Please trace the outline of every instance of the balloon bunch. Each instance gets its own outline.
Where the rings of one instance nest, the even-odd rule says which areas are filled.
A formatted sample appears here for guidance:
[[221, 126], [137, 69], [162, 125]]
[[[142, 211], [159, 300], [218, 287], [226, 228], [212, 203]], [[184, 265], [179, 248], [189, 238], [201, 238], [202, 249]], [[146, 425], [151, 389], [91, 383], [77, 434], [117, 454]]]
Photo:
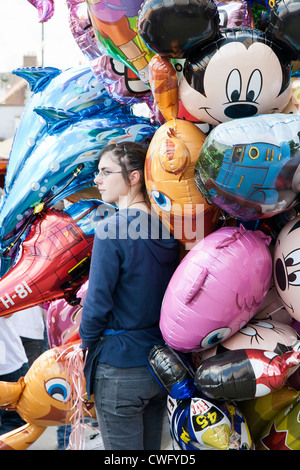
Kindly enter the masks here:
[[41, 207], [49, 208], [81, 189], [92, 186], [94, 173], [97, 169], [98, 156], [101, 149], [110, 142], [132, 140], [148, 146], [156, 127], [146, 118], [134, 116], [129, 106], [121, 105], [110, 97], [105, 88], [94, 76], [90, 68], [86, 65], [63, 72], [46, 68], [33, 68], [17, 70], [16, 73], [29, 81], [33, 94], [23, 113], [20, 125], [15, 135], [5, 179], [5, 196], [1, 199], [0, 228], [1, 273], [2, 277], [12, 266], [18, 252], [21, 236], [29, 227]]
[[[296, 232], [299, 220], [286, 224], [298, 214], [299, 189], [298, 182], [300, 127], [297, 63], [300, 56], [300, 33], [296, 26], [300, 13], [300, 1], [259, 2], [259, 10], [255, 10], [252, 2], [190, 0], [186, 2], [146, 0], [141, 7], [138, 17], [138, 31], [144, 41], [156, 54], [149, 63], [149, 83], [157, 106], [166, 120], [154, 135], [148, 151], [147, 182], [151, 202], [175, 235], [177, 229], [173, 195], [187, 175], [192, 156], [189, 145], [191, 131], [181, 131], [182, 121], [198, 128], [204, 123], [210, 126], [202, 144], [198, 143], [198, 156], [194, 171], [194, 182], [203, 199], [202, 215], [202, 237], [194, 231], [192, 249], [184, 257], [169, 283], [161, 308], [160, 328], [167, 347], [187, 358], [192, 355], [194, 389], [189, 398], [172, 395], [182, 382], [180, 376], [168, 389], [161, 375], [175, 370], [173, 364], [165, 369], [152, 362], [152, 371], [169, 394], [169, 416], [172, 435], [180, 449], [205, 448], [205, 443], [195, 430], [191, 416], [197, 416], [196, 400], [215, 400], [221, 407], [226, 403], [246, 403], [280, 391], [287, 385], [298, 388], [299, 338], [296, 330], [298, 271]], [[270, 321], [271, 310], [260, 321], [257, 316], [273, 290], [273, 282], [280, 307], [290, 319], [288, 323]], [[298, 448], [293, 428], [285, 448]], [[205, 412], [208, 408], [201, 404], [197, 423], [207, 423]], [[260, 325], [273, 334], [273, 340], [266, 345]], [[235, 339], [249, 336], [253, 341], [241, 343], [239, 347], [231, 347]], [[219, 208], [221, 216], [217, 226], [213, 226], [213, 209]], [[297, 406], [294, 395], [289, 405], [290, 421]], [[175, 65], [183, 60], [183, 70], [179, 79]], [[276, 448], [273, 437], [262, 441], [270, 443], [263, 448]], [[177, 236], [187, 249], [187, 238]], [[210, 205], [210, 220], [203, 220]], [[258, 434], [256, 448], [263, 447]], [[194, 209], [192, 218], [200, 220]], [[182, 226], [186, 220], [180, 211]], [[231, 448], [228, 439], [225, 448]]]
[[168, 394], [167, 408], [173, 445], [176, 450], [230, 450], [251, 450], [253, 445], [247, 424], [241, 413], [236, 406], [228, 401], [222, 403], [209, 399], [195, 388], [193, 376], [193, 372], [185, 359], [167, 346], [156, 346], [151, 350], [148, 360], [149, 368], [160, 384]]

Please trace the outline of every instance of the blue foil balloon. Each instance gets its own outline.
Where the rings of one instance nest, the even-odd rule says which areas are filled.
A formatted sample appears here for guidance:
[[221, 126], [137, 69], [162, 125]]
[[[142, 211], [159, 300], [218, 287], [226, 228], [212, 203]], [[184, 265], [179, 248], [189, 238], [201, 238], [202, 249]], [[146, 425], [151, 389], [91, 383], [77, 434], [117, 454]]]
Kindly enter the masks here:
[[280, 114], [261, 115], [245, 118], [236, 119], [220, 124], [211, 131], [201, 148], [195, 170], [195, 179], [197, 187], [208, 201], [216, 205], [234, 217], [247, 221], [271, 217], [296, 205], [300, 187], [300, 114]]
[[[120, 105], [111, 98], [102, 84], [95, 77], [89, 66], [86, 65], [69, 69], [63, 72], [55, 67], [37, 67], [16, 69], [13, 73], [28, 81], [32, 94], [24, 110], [17, 130], [14, 137], [5, 179], [5, 193], [9, 192], [15, 180], [19, 175], [26, 160], [40, 143], [49, 130], [49, 123], [43, 115], [34, 112], [36, 108], [52, 108], [64, 110], [66, 120], [84, 118], [88, 116], [118, 112]], [[57, 119], [61, 122], [63, 118], [62, 112]]]
[[44, 136], [39, 145], [35, 146], [33, 150], [23, 164], [22, 169], [16, 177], [2, 205], [0, 215], [0, 252], [5, 254], [7, 249], [18, 235], [24, 228], [34, 213], [42, 209], [44, 205], [50, 207], [80, 189], [88, 187], [93, 184], [94, 174], [97, 170], [99, 153], [103, 147], [113, 142], [134, 141], [147, 147], [156, 129], [146, 118], [138, 117], [124, 111], [113, 115], [106, 115], [102, 117], [95, 116], [68, 121], [63, 118], [61, 123], [57, 118], [57, 112], [53, 109], [40, 109], [39, 111], [50, 123], [51, 115], [55, 116], [53, 125]]

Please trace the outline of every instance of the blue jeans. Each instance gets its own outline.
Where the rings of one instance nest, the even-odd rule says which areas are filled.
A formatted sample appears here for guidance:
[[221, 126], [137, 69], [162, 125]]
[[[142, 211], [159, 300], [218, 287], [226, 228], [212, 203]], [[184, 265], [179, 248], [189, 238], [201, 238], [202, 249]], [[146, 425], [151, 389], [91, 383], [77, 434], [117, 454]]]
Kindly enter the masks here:
[[147, 366], [125, 369], [112, 367], [98, 362], [93, 386], [95, 405], [99, 426], [103, 441], [106, 450], [160, 450], [163, 419], [166, 403], [166, 394], [149, 370]]
[[63, 450], [67, 449], [69, 442], [70, 435], [72, 430], [72, 425], [61, 425], [57, 427], [57, 433], [56, 431], [57, 437], [57, 444], [58, 450]]

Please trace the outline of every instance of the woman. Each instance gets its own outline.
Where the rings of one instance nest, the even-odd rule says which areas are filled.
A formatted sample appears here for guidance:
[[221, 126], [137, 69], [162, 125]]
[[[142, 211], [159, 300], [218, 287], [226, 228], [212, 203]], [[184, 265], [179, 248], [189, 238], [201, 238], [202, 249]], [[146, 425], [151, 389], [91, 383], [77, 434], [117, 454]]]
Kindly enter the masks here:
[[109, 450], [151, 450], [160, 449], [162, 423], [166, 400], [166, 395], [156, 380], [151, 374], [147, 365], [147, 358], [152, 346], [164, 343], [159, 329], [159, 318], [162, 299], [170, 279], [178, 263], [178, 244], [162, 226], [159, 220], [151, 213], [144, 181], [144, 167], [146, 152], [140, 145], [133, 143], [116, 144], [104, 148], [100, 156], [97, 175], [95, 181], [104, 202], [116, 204], [119, 210], [112, 216], [100, 222], [96, 233], [92, 255], [88, 289], [82, 313], [80, 332], [83, 350], [87, 350], [85, 370], [86, 384], [88, 395], [93, 393], [98, 420], [105, 448]]

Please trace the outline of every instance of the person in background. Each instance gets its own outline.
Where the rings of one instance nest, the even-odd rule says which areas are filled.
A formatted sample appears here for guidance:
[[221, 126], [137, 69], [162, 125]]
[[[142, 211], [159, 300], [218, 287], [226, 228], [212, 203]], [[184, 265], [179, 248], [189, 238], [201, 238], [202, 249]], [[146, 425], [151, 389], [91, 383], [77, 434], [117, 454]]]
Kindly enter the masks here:
[[85, 361], [86, 388], [89, 397], [93, 392], [99, 426], [105, 450], [160, 450], [163, 419], [166, 403], [166, 394], [151, 373], [147, 365], [148, 354], [155, 344], [164, 344], [159, 327], [159, 321], [161, 305], [166, 288], [179, 260], [179, 244], [162, 225], [158, 218], [151, 211], [144, 180], [144, 168], [146, 152], [139, 144], [128, 143], [112, 144], [104, 148], [100, 154], [98, 167], [99, 171], [94, 180], [104, 202], [117, 204], [118, 210], [114, 215], [99, 222], [94, 240], [87, 293], [83, 308], [79, 333]]
[[[27, 373], [29, 368], [27, 356], [21, 340], [15, 329], [11, 317], [6, 316], [4, 317], [0, 317], [0, 381], [12, 382], [16, 382]], [[16, 411], [12, 411], [1, 409], [0, 412], [0, 436], [6, 433], [22, 426], [26, 423]]]
[[44, 309], [38, 305], [16, 312], [11, 316], [11, 320], [14, 326], [16, 331], [20, 337], [24, 347], [30, 368], [32, 364], [43, 352], [45, 329], [44, 317], [45, 313]]

